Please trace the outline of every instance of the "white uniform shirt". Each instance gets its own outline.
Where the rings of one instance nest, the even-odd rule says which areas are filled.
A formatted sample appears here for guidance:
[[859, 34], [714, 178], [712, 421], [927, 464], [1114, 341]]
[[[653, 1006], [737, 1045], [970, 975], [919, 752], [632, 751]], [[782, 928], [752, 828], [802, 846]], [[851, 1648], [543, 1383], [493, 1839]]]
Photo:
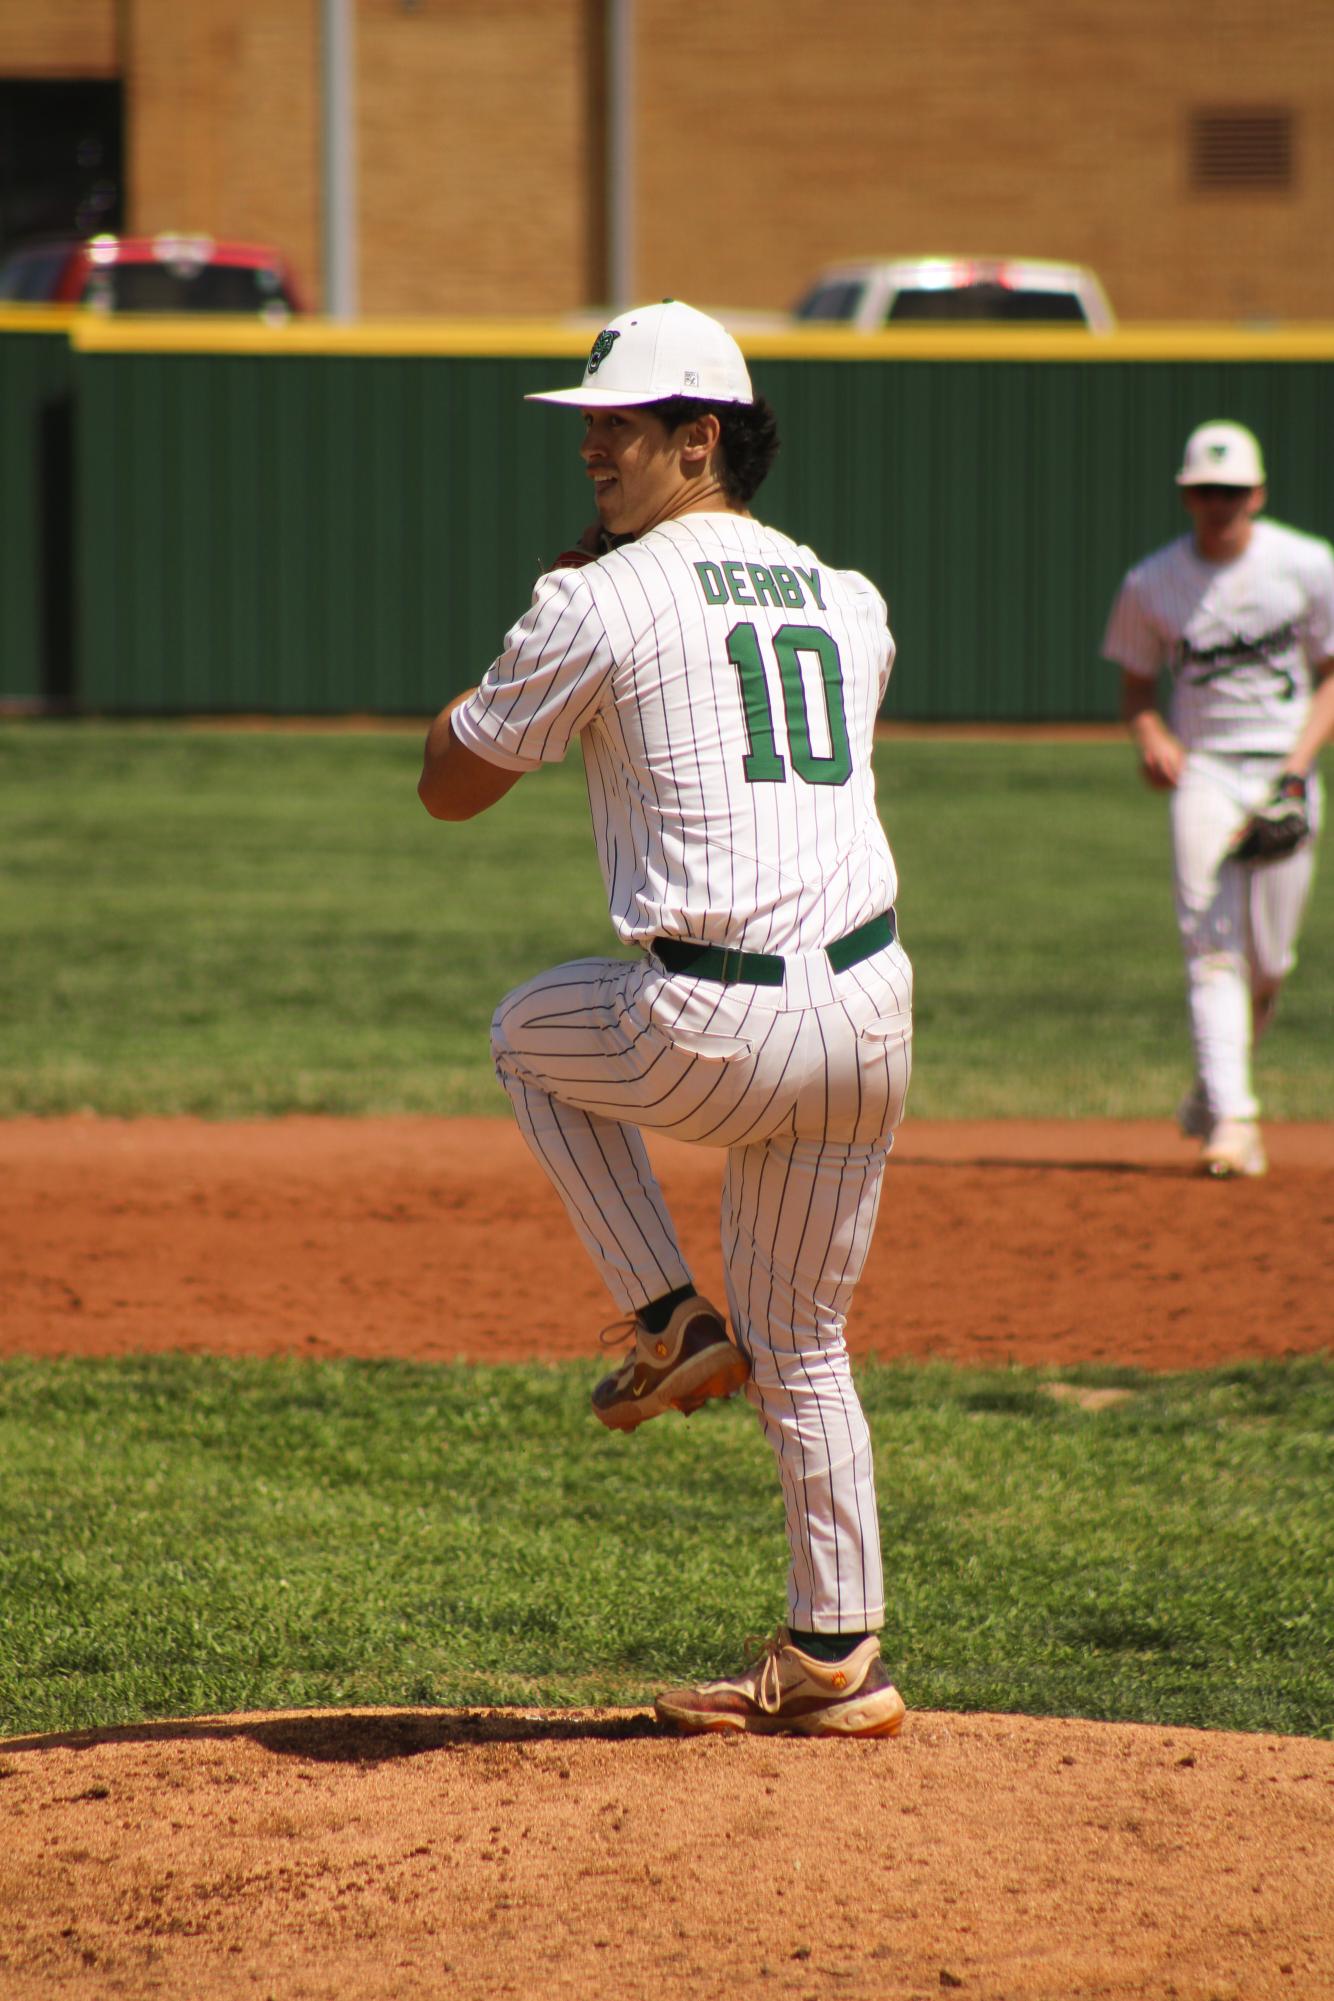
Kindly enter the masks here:
[[582, 737], [593, 825], [614, 928], [624, 942], [646, 943], [659, 934], [787, 955], [811, 954], [894, 904], [897, 874], [876, 810], [870, 759], [874, 725], [895, 655], [883, 598], [863, 576], [823, 565], [810, 549], [744, 515], [696, 513], [664, 523], [592, 564], [541, 576], [529, 608], [471, 698], [453, 711], [451, 722], [462, 744], [505, 768], [527, 771], [564, 756], [574, 734]]
[[1154, 679], [1165, 665], [1173, 673], [1172, 725], [1186, 748], [1214, 752], [1287, 754], [1300, 732], [1310, 703], [1314, 667], [1334, 653], [1334, 551], [1329, 543], [1268, 520], [1257, 520], [1243, 555], [1220, 565], [1201, 558], [1189, 533], [1154, 553], [1127, 574], [1113, 607], [1102, 647], [1105, 657], [1144, 679]]

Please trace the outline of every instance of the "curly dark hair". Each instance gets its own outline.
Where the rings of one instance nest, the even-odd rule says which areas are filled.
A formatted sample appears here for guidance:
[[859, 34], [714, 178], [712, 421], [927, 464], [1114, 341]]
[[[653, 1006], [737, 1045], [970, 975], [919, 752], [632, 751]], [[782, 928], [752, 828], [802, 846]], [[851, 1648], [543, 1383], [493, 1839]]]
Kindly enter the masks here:
[[730, 499], [744, 505], [752, 499], [770, 470], [780, 445], [776, 415], [763, 396], [748, 404], [673, 396], [642, 406], [671, 432], [708, 412], [719, 418], [723, 485]]

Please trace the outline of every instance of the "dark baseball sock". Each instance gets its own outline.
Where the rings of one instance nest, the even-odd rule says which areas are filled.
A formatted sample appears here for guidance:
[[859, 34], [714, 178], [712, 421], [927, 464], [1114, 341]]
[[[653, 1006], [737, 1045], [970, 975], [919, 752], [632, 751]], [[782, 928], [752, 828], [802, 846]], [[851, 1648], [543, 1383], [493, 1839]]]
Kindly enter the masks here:
[[660, 1334], [665, 1330], [676, 1307], [694, 1295], [694, 1285], [688, 1284], [667, 1294], [638, 1310], [636, 1317], [645, 1331], [651, 1334]]
[[790, 1642], [808, 1656], [820, 1661], [835, 1662], [844, 1659], [870, 1635], [864, 1632], [852, 1634], [828, 1634], [789, 1629]]

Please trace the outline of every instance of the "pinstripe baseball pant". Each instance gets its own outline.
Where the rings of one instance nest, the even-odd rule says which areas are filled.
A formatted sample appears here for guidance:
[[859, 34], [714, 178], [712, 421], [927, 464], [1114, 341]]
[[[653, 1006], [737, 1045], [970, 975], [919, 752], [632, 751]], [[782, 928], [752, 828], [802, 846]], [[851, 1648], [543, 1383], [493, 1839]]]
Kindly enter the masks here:
[[[1259, 1115], [1251, 1077], [1253, 1025], [1263, 1028], [1281, 983], [1296, 962], [1296, 939], [1311, 887], [1315, 855], [1314, 837], [1281, 862], [1242, 865], [1226, 859], [1228, 847], [1249, 816], [1269, 795], [1284, 762], [1279, 756], [1225, 756], [1192, 751], [1171, 801], [1176, 909], [1186, 968], [1188, 1004], [1197, 1069], [1213, 1118], [1247, 1120]], [[1311, 822], [1318, 831], [1324, 799], [1318, 777], [1310, 785]]]
[[546, 971], [505, 997], [493, 1019], [492, 1053], [526, 1139], [545, 1169], [616, 1302], [630, 1313], [691, 1279], [639, 1128], [726, 1150], [722, 1208], [722, 1245], [732, 1332], [753, 1363], [747, 1394], [778, 1457], [789, 1548], [789, 1618], [796, 1628], [830, 1633], [868, 1631], [884, 1622], [884, 1593], [870, 1441], [851, 1375], [844, 1333], [846, 1317], [873, 1235], [886, 1159], [904, 1107], [911, 1064], [911, 965], [898, 942], [837, 975], [823, 955], [788, 961], [782, 988], [728, 985], [666, 972], [656, 961], [583, 960]]

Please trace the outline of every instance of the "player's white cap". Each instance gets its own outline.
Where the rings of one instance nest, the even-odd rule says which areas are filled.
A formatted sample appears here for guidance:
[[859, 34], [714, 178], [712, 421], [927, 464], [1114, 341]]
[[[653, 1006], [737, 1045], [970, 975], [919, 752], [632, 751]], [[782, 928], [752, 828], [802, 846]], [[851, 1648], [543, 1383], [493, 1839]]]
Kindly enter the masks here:
[[670, 300], [628, 311], [613, 319], [597, 336], [589, 355], [580, 387], [530, 394], [524, 399], [583, 408], [610, 408], [648, 403], [679, 395], [720, 403], [752, 404], [755, 398], [744, 358], [735, 340], [719, 322], [680, 301]]
[[1176, 484], [1185, 487], [1211, 484], [1250, 488], [1264, 485], [1266, 478], [1259, 441], [1250, 430], [1235, 422], [1215, 420], [1199, 426], [1187, 440], [1182, 468], [1176, 476]]

